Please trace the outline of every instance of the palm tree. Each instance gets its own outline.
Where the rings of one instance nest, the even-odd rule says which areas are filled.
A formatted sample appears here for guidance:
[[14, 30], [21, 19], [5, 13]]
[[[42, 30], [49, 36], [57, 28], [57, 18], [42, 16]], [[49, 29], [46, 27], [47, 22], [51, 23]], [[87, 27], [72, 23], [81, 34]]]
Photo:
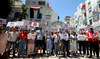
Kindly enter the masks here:
[[19, 17], [19, 21], [22, 21], [23, 18], [24, 20], [27, 16], [28, 18], [27, 10], [29, 9], [23, 4], [21, 8], [22, 10], [19, 14], [18, 19]]

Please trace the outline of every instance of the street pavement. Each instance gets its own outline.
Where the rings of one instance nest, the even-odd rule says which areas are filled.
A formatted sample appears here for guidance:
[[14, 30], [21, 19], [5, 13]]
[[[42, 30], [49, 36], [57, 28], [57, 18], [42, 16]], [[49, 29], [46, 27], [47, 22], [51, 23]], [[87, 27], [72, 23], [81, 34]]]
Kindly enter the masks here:
[[[100, 59], [100, 58], [96, 58], [94, 55], [93, 58], [88, 58], [87, 56], [85, 57], [82, 56], [81, 58], [77, 53], [76, 56], [70, 55], [70, 57], [65, 56], [67, 57], [63, 57], [63, 55], [62, 54], [56, 57], [57, 56], [52, 55], [49, 57], [48, 58], [47, 54], [43, 54], [43, 56], [41, 56], [38, 54], [34, 56], [34, 55], [29, 56], [29, 58], [26, 54], [24, 57], [17, 57], [18, 53], [17, 54], [17, 50], [15, 55], [16, 57], [13, 57], [13, 52], [11, 48], [11, 50], [10, 57], [7, 59]], [[40, 50], [38, 50], [38, 53], [40, 53]], [[100, 56], [100, 51], [99, 54]], [[42, 50], [42, 52], [43, 52], [43, 51]], [[79, 54], [79, 51], [78, 52]]]
[[24, 57], [17, 57], [17, 53], [16, 55], [15, 53], [16, 57], [12, 57], [12, 55], [9, 56], [11, 57], [7, 59], [100, 59], [100, 58], [97, 58], [93, 56], [93, 58], [83, 57], [79, 57], [79, 55], [73, 56], [72, 55], [69, 57], [65, 56], [67, 57], [63, 57], [62, 55], [57, 56], [57, 57], [53, 55], [49, 57], [45, 54], [42, 56], [38, 55], [34, 56], [32, 55], [29, 57], [25, 55]]

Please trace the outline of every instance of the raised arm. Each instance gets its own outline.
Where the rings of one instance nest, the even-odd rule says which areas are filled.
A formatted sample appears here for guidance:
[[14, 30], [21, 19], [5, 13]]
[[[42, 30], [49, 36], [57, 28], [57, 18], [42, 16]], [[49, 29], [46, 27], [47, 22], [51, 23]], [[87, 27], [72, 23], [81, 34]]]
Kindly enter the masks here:
[[11, 27], [10, 27], [7, 32], [9, 35], [9, 33], [11, 29]]
[[18, 27], [18, 33], [20, 33], [20, 27]]

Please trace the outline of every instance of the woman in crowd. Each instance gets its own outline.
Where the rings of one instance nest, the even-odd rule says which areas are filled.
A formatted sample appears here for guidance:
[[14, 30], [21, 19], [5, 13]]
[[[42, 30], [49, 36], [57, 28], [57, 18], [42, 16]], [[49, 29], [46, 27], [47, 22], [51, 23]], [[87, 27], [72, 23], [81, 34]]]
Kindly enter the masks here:
[[62, 54], [63, 52], [63, 41], [62, 36], [62, 32], [63, 31], [59, 30], [59, 35], [61, 39], [60, 41], [59, 48], [59, 54]]
[[6, 50], [7, 46], [8, 34], [6, 33], [5, 32], [4, 28], [1, 28], [0, 31], [1, 32], [0, 35], [0, 59], [3, 59], [7, 57], [7, 53]]
[[28, 35], [27, 39], [28, 37], [28, 43], [27, 54], [28, 56], [32, 54], [33, 54], [34, 49], [35, 45], [35, 40], [36, 34], [34, 32], [34, 28], [33, 30], [32, 28], [30, 33], [28, 33], [27, 37]]
[[27, 32], [25, 28], [21, 33], [20, 30], [21, 29], [18, 30], [20, 34], [20, 40], [21, 40], [19, 44], [19, 48], [18, 55], [19, 57], [21, 54], [21, 49], [22, 51], [22, 56], [24, 56], [26, 43], [27, 41]]
[[70, 50], [72, 54], [72, 55], [76, 55], [77, 47], [77, 36], [75, 32], [76, 31], [72, 31], [70, 37]]
[[92, 54], [93, 50], [95, 54], [96, 53], [98, 59], [99, 57], [99, 47], [98, 40], [99, 40], [97, 32], [94, 31], [93, 28], [90, 28], [90, 30], [86, 35], [86, 36], [88, 39], [90, 43], [90, 54], [89, 58], [92, 58]]
[[[77, 39], [79, 43], [79, 46], [80, 56], [82, 56], [81, 49], [83, 52], [84, 57], [86, 53], [85, 50], [85, 43], [86, 37], [82, 31], [80, 31], [78, 37], [77, 38], [79, 39]], [[82, 49], [83, 46], [83, 51]]]
[[49, 55], [51, 55], [51, 47], [52, 49], [51, 40], [52, 42], [51, 38], [52, 40], [52, 35], [50, 31], [49, 30], [45, 36], [46, 45], [47, 53], [48, 55], [48, 49], [49, 51]]
[[58, 51], [59, 43], [60, 39], [59, 32], [55, 32], [57, 33], [53, 35], [54, 39], [55, 51], [55, 56], [58, 56]]
[[[89, 42], [87, 37], [85, 40], [86, 49], [85, 50], [88, 57], [89, 55]], [[84, 32], [85, 37], [87, 33], [88, 32]]]

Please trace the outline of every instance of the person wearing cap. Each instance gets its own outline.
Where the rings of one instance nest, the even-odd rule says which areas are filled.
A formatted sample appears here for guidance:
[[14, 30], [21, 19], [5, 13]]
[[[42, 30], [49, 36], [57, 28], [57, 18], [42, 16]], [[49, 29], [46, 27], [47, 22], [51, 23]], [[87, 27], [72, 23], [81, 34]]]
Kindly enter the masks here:
[[15, 27], [13, 27], [11, 32], [11, 28], [10, 27], [8, 31], [7, 31], [9, 38], [8, 43], [9, 41], [8, 48], [8, 55], [9, 57], [10, 53], [11, 49], [10, 51], [11, 45], [13, 45], [13, 56], [15, 56], [15, 49], [16, 43], [18, 36], [18, 32], [17, 32]]
[[93, 28], [90, 28], [90, 30], [86, 35], [90, 43], [90, 57], [88, 58], [92, 58], [92, 53], [93, 49], [95, 53], [96, 51], [97, 58], [99, 58], [99, 49], [98, 38], [97, 40], [98, 35], [97, 32], [94, 31]]
[[[67, 56], [70, 57], [69, 54], [69, 40], [70, 36], [66, 27], [65, 30], [62, 35], [63, 43], [63, 57], [65, 57], [65, 53], [67, 50]], [[66, 50], [66, 51], [65, 52], [65, 50]]]
[[7, 56], [4, 55], [5, 51], [6, 53], [7, 46], [8, 34], [6, 33], [5, 32], [4, 28], [0, 28], [0, 59], [6, 59]]
[[[18, 32], [19, 31], [20, 36], [20, 40], [19, 47], [18, 55], [19, 57], [22, 53], [22, 57], [23, 55], [24, 57], [26, 43], [27, 41], [27, 30], [25, 29], [23, 29], [21, 33], [19, 28]], [[21, 51], [22, 49], [22, 52]]]
[[34, 28], [33, 30], [32, 28], [30, 34], [29, 32], [27, 36], [28, 40], [28, 44], [27, 53], [28, 56], [32, 54], [33, 54], [34, 49], [35, 45], [35, 38], [36, 36], [34, 32]]

